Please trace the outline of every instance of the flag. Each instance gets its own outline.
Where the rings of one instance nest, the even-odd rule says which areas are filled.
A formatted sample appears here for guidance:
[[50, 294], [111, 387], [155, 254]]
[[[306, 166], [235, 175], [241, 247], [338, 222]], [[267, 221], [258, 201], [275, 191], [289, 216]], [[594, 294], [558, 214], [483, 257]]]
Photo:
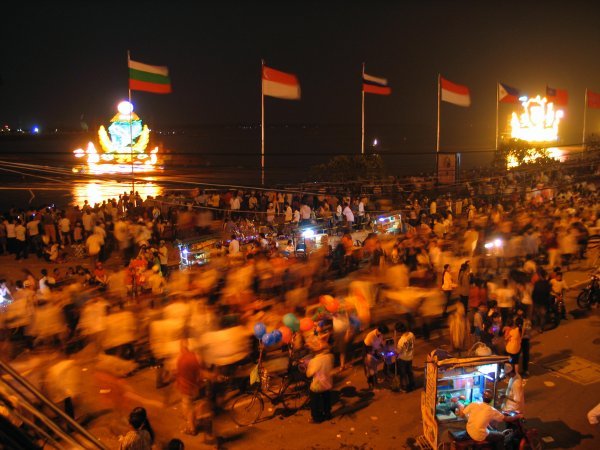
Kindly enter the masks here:
[[391, 89], [388, 85], [387, 79], [382, 78], [369, 75], [363, 72], [363, 92], [372, 94], [383, 95], [391, 95]]
[[546, 95], [548, 102], [552, 102], [556, 105], [565, 106], [568, 104], [568, 91], [563, 89], [552, 88], [547, 86], [546, 89]]
[[588, 90], [587, 93], [587, 107], [596, 109], [600, 108], [600, 94], [596, 93], [593, 92]]
[[166, 94], [171, 93], [171, 85], [168, 68], [165, 66], [154, 66], [134, 61], [130, 59], [128, 60], [129, 74], [129, 89], [134, 90], [150, 92], [160, 94]]
[[498, 98], [499, 102], [506, 103], [518, 103], [519, 101], [520, 93], [518, 89], [514, 88], [502, 83], [498, 83]]
[[295, 100], [300, 100], [301, 95], [300, 85], [296, 75], [279, 71], [263, 65], [262, 70], [262, 85], [263, 95], [284, 99]]
[[456, 84], [449, 81], [441, 77], [440, 76], [441, 88], [441, 100], [447, 102], [460, 106], [466, 107], [470, 106], [470, 95], [468, 87]]

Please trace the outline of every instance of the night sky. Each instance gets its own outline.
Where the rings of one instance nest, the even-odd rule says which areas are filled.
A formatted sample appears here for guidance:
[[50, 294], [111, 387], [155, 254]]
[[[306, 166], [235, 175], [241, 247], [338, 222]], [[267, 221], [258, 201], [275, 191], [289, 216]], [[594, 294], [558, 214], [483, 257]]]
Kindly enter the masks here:
[[[82, 113], [89, 124], [105, 122], [114, 112], [116, 103], [127, 96], [126, 50], [131, 50], [132, 59], [151, 64], [169, 66], [174, 94], [160, 95], [133, 92], [136, 110], [156, 127], [213, 124], [259, 123], [260, 119], [260, 59], [264, 57], [268, 66], [297, 74], [303, 91], [300, 103], [266, 98], [267, 123], [360, 124], [361, 63], [365, 60], [367, 73], [387, 78], [394, 92], [388, 97], [370, 95], [367, 99], [367, 123], [397, 125], [398, 133], [410, 136], [411, 130], [423, 129], [435, 143], [437, 73], [471, 89], [472, 108], [442, 105], [442, 140], [445, 147], [462, 146], [465, 151], [492, 147], [494, 142], [496, 80], [531, 94], [544, 94], [546, 84], [569, 90], [570, 100], [561, 134], [563, 144], [581, 142], [584, 88], [600, 91], [600, 28], [596, 23], [600, 9], [595, 2], [430, 2], [302, 2], [259, 2], [180, 5], [174, 1], [148, 5], [143, 2], [101, 2], [90, 6], [60, 2], [4, 8], [1, 19], [2, 56], [0, 68], [0, 122], [23, 127], [77, 127]], [[588, 130], [600, 131], [600, 109], [588, 113]], [[508, 115], [512, 105], [501, 105], [501, 117]]]

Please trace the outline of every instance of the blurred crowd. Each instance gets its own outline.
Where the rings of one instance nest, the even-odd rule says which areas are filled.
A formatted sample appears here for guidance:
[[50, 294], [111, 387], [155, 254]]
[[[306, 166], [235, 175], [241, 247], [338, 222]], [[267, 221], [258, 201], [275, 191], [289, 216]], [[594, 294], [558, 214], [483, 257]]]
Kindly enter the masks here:
[[[81, 353], [96, 361], [95, 370], [125, 376], [147, 366], [157, 366], [156, 389], [174, 382], [181, 397], [186, 433], [195, 434], [201, 424], [210, 442], [214, 438], [211, 423], [224, 390], [244, 389], [230, 380], [246, 379], [262, 348], [266, 357], [279, 357], [292, 347], [292, 357], [310, 358], [306, 375], [310, 380], [312, 421], [319, 422], [331, 417], [332, 374], [355, 364], [364, 365], [367, 385], [376, 390], [392, 366], [400, 373], [399, 390], [415, 389], [412, 362], [415, 339], [430, 339], [433, 332], [443, 335], [452, 351], [462, 356], [484, 348], [498, 354], [507, 354], [524, 377], [528, 374], [529, 340], [535, 329], [543, 331], [552, 299], [568, 291], [562, 272], [575, 266], [586, 269], [598, 267], [599, 202], [593, 178], [566, 170], [548, 173], [508, 174], [501, 178], [466, 183], [454, 194], [437, 191], [408, 191], [396, 185], [396, 210], [402, 211], [403, 226], [392, 233], [375, 233], [378, 211], [368, 195], [298, 194], [233, 190], [219, 193], [195, 192], [188, 198], [142, 199], [132, 194], [91, 206], [10, 211], [0, 227], [0, 250], [21, 259], [33, 253], [49, 264], [37, 274], [23, 268], [20, 278], [0, 281], [3, 357], [18, 359], [24, 350], [59, 349], [63, 355], [38, 377], [40, 386], [71, 415], [76, 414], [81, 372], [75, 375]], [[169, 263], [175, 251], [170, 241], [207, 230], [216, 218], [222, 221], [222, 245], [212, 250], [208, 264], [180, 268]], [[129, 422], [136, 432], [121, 442], [122, 448], [150, 448], [155, 432], [141, 433], [146, 413], [137, 412]], [[288, 235], [295, 229], [319, 224], [329, 233], [301, 251]], [[283, 335], [277, 339], [257, 339], [255, 326], [259, 323]], [[81, 245], [81, 264], [70, 264], [67, 248]], [[94, 377], [99, 386], [114, 382], [99, 374]]]

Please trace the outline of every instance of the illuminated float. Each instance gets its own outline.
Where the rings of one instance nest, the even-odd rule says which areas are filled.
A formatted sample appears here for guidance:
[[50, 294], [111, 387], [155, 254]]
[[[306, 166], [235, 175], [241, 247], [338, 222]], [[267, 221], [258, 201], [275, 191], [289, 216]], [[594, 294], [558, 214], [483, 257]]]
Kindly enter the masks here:
[[[526, 141], [533, 144], [541, 144], [537, 147], [544, 147], [549, 143], [558, 141], [558, 129], [560, 122], [564, 115], [563, 110], [556, 110], [553, 103], [538, 95], [536, 98], [522, 98], [522, 104], [523, 110], [519, 115], [515, 112], [512, 113], [511, 121], [511, 138], [519, 140]], [[528, 150], [528, 154], [523, 159], [522, 163], [530, 163], [543, 156], [541, 152], [534, 148]], [[555, 147], [546, 148], [547, 156], [554, 159], [563, 160], [563, 152], [559, 149]], [[520, 164], [516, 155], [510, 153], [507, 157], [507, 167], [512, 168], [516, 167]]]
[[98, 134], [99, 151], [93, 142], [88, 142], [86, 149], [80, 148], [73, 151], [75, 157], [81, 159], [85, 158], [86, 164], [73, 169], [74, 172], [83, 172], [95, 174], [133, 173], [146, 173], [161, 170], [159, 158], [159, 150], [158, 145], [148, 150], [150, 138], [150, 130], [133, 110], [133, 105], [127, 101], [123, 101], [117, 106], [118, 112], [112, 119], [107, 131], [103, 125], [99, 127]]

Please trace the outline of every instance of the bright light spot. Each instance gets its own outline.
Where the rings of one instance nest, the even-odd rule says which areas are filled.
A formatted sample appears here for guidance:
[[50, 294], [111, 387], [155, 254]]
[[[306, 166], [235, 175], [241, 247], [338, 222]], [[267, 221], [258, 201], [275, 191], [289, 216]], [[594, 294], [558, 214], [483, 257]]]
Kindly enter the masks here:
[[310, 229], [309, 229], [302, 231], [302, 237], [307, 238], [312, 238], [316, 235], [315, 234], [314, 230]]
[[39, 133], [39, 129], [38, 127], [34, 127], [33, 130], [34, 133]]
[[493, 242], [489, 242], [484, 245], [484, 246], [486, 249], [490, 249], [494, 247], [494, 243]]
[[497, 239], [495, 240], [494, 241], [494, 245], [498, 248], [502, 247], [503, 244], [501, 239]]
[[522, 102], [526, 102], [528, 99], [528, 97], [526, 96], [520, 96], [518, 100]]
[[373, 142], [373, 146], [377, 146], [378, 144], [378, 140], [376, 137]]
[[118, 104], [117, 108], [119, 113], [123, 115], [128, 115], [132, 113], [133, 111], [133, 105], [128, 101], [123, 101]]
[[523, 112], [519, 115], [513, 111], [511, 121], [511, 137], [530, 142], [549, 142], [558, 140], [558, 128], [560, 121], [564, 116], [563, 110], [555, 110], [553, 103], [538, 95], [537, 97], [526, 100], [522, 102]]
[[184, 254], [182, 255], [187, 255], [188, 254], [188, 250], [187, 249], [183, 249], [182, 253]]
[[84, 156], [85, 155], [85, 151], [83, 149], [79, 148], [79, 149], [74, 150], [73, 154], [74, 152], [75, 157], [80, 158]]

